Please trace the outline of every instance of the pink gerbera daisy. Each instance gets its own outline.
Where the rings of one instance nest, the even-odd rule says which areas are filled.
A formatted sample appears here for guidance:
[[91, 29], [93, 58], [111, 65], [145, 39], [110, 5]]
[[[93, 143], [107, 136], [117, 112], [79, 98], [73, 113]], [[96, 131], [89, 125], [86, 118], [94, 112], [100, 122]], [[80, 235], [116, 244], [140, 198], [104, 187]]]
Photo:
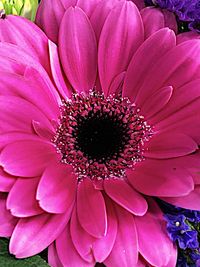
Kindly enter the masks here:
[[137, 7], [131, 1], [108, 1], [115, 4], [107, 10], [101, 2], [94, 8], [93, 1], [88, 1], [87, 10], [84, 5], [85, 1], [79, 1], [75, 7], [68, 5], [58, 28], [58, 46], [47, 38], [45, 34], [34, 24], [20, 17], [10, 16], [0, 20], [0, 132], [0, 224], [0, 236], [10, 237], [10, 252], [18, 258], [29, 257], [49, 247], [49, 263], [54, 267], [94, 266], [96, 262], [102, 262], [108, 267], [126, 267], [139, 266], [174, 267], [176, 263], [176, 249], [168, 238], [162, 213], [152, 197], [158, 197], [170, 203], [188, 208], [199, 209], [200, 200], [199, 157], [198, 146], [200, 142], [200, 57], [200, 40], [184, 41], [177, 45], [175, 33], [167, 27], [151, 33], [149, 38], [145, 39], [143, 20]]

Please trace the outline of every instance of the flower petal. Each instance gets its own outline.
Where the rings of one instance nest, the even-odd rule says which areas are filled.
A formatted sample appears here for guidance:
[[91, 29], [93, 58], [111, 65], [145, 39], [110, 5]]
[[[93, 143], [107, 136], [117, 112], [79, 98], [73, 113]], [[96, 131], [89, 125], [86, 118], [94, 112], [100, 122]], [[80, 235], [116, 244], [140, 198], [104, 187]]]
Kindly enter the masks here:
[[0, 164], [4, 169], [8, 173], [16, 176], [29, 177], [33, 177], [40, 176], [45, 168], [49, 163], [53, 159], [57, 156], [55, 149], [52, 145], [43, 141], [17, 141], [19, 142], [12, 143], [6, 146], [3, 150], [0, 156]]
[[169, 238], [167, 234], [166, 227], [166, 223], [163, 218], [163, 216], [161, 212], [154, 201], [151, 201], [150, 207], [148, 212], [144, 216], [140, 217], [135, 217], [135, 221], [138, 234], [139, 251], [142, 255], [147, 261], [149, 263], [154, 266], [165, 266], [169, 261], [173, 255], [177, 251], [174, 249], [173, 242]]
[[[151, 63], [151, 66], [145, 74], [142, 84], [136, 99], [136, 103], [141, 103], [148, 98], [161, 87], [169, 86], [170, 84], [174, 89], [184, 85], [185, 84], [200, 77], [200, 59], [198, 56], [200, 52], [200, 40], [190, 40], [174, 47], [160, 58], [157, 59], [153, 65]], [[154, 49], [158, 49], [157, 43]], [[156, 74], [156, 80], [155, 77], [155, 72]]]
[[88, 1], [82, 0], [77, 0], [77, 2], [76, 6], [80, 7], [86, 14], [89, 18], [90, 17], [93, 11], [98, 4], [101, 0], [92, 0]]
[[36, 192], [39, 180], [39, 178], [23, 179], [18, 178], [20, 179], [17, 179], [14, 185], [8, 195], [7, 202], [7, 209], [9, 209], [10, 210], [12, 215], [18, 217], [28, 217], [36, 215], [43, 213], [43, 210], [40, 208], [38, 203], [36, 199]]
[[180, 197], [169, 197], [161, 198], [165, 201], [172, 204], [186, 209], [199, 210], [200, 204], [200, 186], [195, 186], [194, 190], [189, 193], [188, 195]]
[[166, 197], [180, 196], [184, 196], [190, 193], [194, 188], [194, 183], [191, 174], [184, 168], [184, 164], [180, 165], [174, 160], [152, 160], [148, 159], [141, 163], [139, 167], [132, 171], [127, 171], [127, 177], [132, 186], [137, 190], [142, 193], [147, 195], [156, 196]]
[[58, 254], [56, 248], [55, 242], [51, 244], [48, 248], [48, 262], [50, 266], [55, 267], [64, 267], [61, 262], [58, 256]]
[[62, 3], [62, 1], [58, 0], [52, 0], [49, 4], [49, 0], [42, 0], [39, 5], [38, 8], [36, 16], [36, 24], [45, 32], [49, 39], [50, 39], [55, 43], [57, 43], [58, 39], [58, 34], [60, 23], [65, 11], [65, 9]]
[[123, 180], [117, 179], [106, 179], [104, 182], [104, 189], [110, 198], [133, 214], [141, 216], [145, 214], [148, 208], [146, 200], [137, 192]]
[[72, 242], [70, 234], [69, 223], [66, 228], [64, 230], [59, 236], [56, 240], [56, 246], [58, 255], [61, 262], [64, 266], [83, 267], [93, 267], [95, 262], [89, 263], [83, 260], [76, 250]]
[[11, 236], [15, 226], [17, 223], [18, 219], [11, 215], [10, 211], [8, 211], [6, 207], [6, 203], [7, 195], [5, 194], [0, 193], [0, 226], [1, 224], [0, 231], [0, 236], [3, 237], [9, 237]]
[[77, 210], [75, 206], [72, 213], [72, 215], [70, 225], [70, 232], [73, 244], [77, 251], [84, 260], [88, 262], [93, 262], [93, 260], [94, 258], [92, 253], [93, 243], [95, 239], [93, 236], [92, 236], [82, 228], [79, 222], [77, 215]]
[[191, 154], [197, 150], [198, 150], [198, 146], [194, 140], [188, 136], [183, 134], [177, 133], [158, 133], [157, 135], [155, 134], [152, 139], [149, 140], [147, 144], [147, 151], [144, 152], [144, 156], [151, 158], [159, 159], [174, 158]]
[[[18, 97], [12, 96], [0, 96], [0, 127], [1, 133], [4, 133], [14, 131], [19, 131], [29, 133], [33, 133], [32, 123], [32, 119], [33, 120], [40, 122], [48, 128], [52, 129], [52, 127], [49, 121], [46, 117], [39, 109], [29, 102]], [[28, 109], [28, 112], [24, 112], [27, 111]]]
[[83, 228], [90, 234], [95, 237], [100, 238], [106, 235], [107, 231], [107, 220], [106, 209], [104, 199], [101, 192], [100, 191], [95, 189], [91, 180], [89, 179], [85, 179], [78, 184], [77, 203], [77, 212], [80, 223]]
[[43, 65], [45, 69], [49, 72], [49, 68], [48, 45], [48, 40], [44, 33], [43, 33], [39, 27], [38, 27], [32, 22], [22, 17], [18, 16], [9, 15], [5, 20], [0, 20], [0, 42], [7, 42], [12, 44], [16, 44], [20, 48], [21, 48]]
[[[139, 91], [144, 81], [144, 78], [149, 71], [156, 63], [161, 57], [175, 46], [176, 42], [176, 38], [174, 32], [166, 28], [159, 31], [154, 34], [144, 42], [132, 58], [127, 71], [123, 88], [123, 95], [128, 97], [134, 102]], [[141, 62], [143, 63], [141, 68]], [[140, 107], [140, 101], [138, 104]], [[148, 97], [144, 100], [149, 99]], [[147, 90], [147, 86], [145, 90]], [[148, 52], [151, 51], [151, 53]]]
[[91, 15], [90, 20], [96, 35], [97, 40], [99, 40], [100, 34], [107, 17], [112, 9], [120, 0], [101, 0], [96, 6]]
[[161, 88], [157, 91], [148, 99], [146, 99], [146, 100], [141, 107], [141, 113], [147, 119], [151, 118], [154, 115], [162, 109], [169, 101], [172, 95], [173, 89], [173, 87], [171, 86], [167, 86], [162, 88]]
[[112, 201], [107, 198], [105, 198], [106, 206], [107, 210], [108, 224], [108, 228], [106, 236], [103, 237], [99, 239], [96, 239], [93, 243], [93, 254], [96, 261], [97, 262], [103, 262], [108, 256], [112, 250], [116, 239], [118, 225], [117, 227], [117, 219], [112, 203], [111, 204]]
[[10, 249], [10, 253], [14, 254], [18, 258], [24, 258], [32, 256], [39, 253], [51, 244], [61, 233], [68, 222], [71, 214], [71, 208], [66, 213], [54, 215], [50, 214], [44, 214], [38, 215], [33, 217], [20, 219], [14, 230], [10, 240], [10, 244], [9, 249]]
[[119, 4], [112, 10], [107, 18], [102, 30], [99, 43], [98, 59], [100, 79], [103, 91], [106, 95], [113, 78], [120, 73], [126, 70], [127, 67], [133, 54], [141, 44], [144, 38], [143, 33], [143, 26], [140, 14], [137, 8], [132, 2], [129, 1], [119, 2]]
[[74, 174], [72, 167], [55, 161], [50, 163], [44, 171], [38, 186], [37, 193], [36, 197], [39, 202], [40, 207], [46, 211], [52, 213], [63, 213], [74, 203], [76, 190], [77, 180], [76, 176]]
[[121, 267], [121, 266], [125, 267], [136, 266], [136, 264], [138, 260], [138, 245], [137, 234], [134, 219], [132, 215], [128, 212], [116, 205], [116, 209], [119, 223], [117, 235], [115, 243], [111, 252], [107, 259], [104, 262], [107, 267]]
[[87, 92], [93, 88], [95, 83], [97, 71], [97, 47], [95, 35], [91, 25], [85, 13], [78, 7], [74, 8], [70, 7], [66, 12], [63, 18], [60, 26], [59, 35], [59, 51], [63, 68], [68, 79], [76, 91], [82, 92]]
[[59, 56], [58, 51], [56, 44], [55, 44], [49, 40], [49, 48], [50, 64], [53, 78], [56, 85], [61, 95], [66, 99], [66, 98], [70, 98], [72, 92], [66, 84], [67, 82], [65, 78], [64, 74], [61, 68]]
[[3, 192], [9, 192], [16, 181], [15, 177], [12, 176], [8, 174], [4, 171], [2, 167], [0, 167], [0, 191]]

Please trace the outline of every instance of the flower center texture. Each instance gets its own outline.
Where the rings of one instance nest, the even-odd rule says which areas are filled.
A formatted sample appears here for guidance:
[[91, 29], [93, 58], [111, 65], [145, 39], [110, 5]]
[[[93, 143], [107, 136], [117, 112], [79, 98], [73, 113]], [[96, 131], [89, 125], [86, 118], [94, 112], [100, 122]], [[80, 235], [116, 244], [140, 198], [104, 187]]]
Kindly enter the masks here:
[[63, 102], [61, 109], [60, 124], [57, 130], [54, 142], [62, 158], [62, 162], [73, 166], [79, 178], [88, 177], [92, 179], [103, 179], [111, 177], [123, 177], [127, 168], [133, 168], [136, 163], [143, 160], [143, 150], [144, 142], [148, 140], [152, 134], [151, 128], [140, 114], [138, 108], [126, 98], [110, 96], [106, 97], [102, 94], [91, 92], [86, 96], [83, 94], [73, 94], [72, 99]]

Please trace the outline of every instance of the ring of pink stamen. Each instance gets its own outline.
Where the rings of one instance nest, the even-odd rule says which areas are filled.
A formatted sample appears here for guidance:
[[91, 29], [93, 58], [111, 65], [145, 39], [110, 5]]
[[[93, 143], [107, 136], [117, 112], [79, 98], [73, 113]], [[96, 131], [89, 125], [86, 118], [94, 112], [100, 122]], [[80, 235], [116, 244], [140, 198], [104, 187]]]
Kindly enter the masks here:
[[[89, 177], [91, 179], [103, 179], [111, 177], [123, 177], [127, 168], [133, 168], [137, 162], [144, 160], [143, 151], [144, 142], [148, 141], [152, 134], [151, 128], [140, 114], [135, 105], [130, 102], [128, 98], [116, 97], [112, 96], [106, 97], [102, 94], [91, 91], [86, 97], [84, 94], [74, 94], [70, 100], [64, 101], [61, 107], [60, 125], [57, 129], [54, 141], [58, 151], [61, 155], [63, 163], [72, 165], [79, 178]], [[98, 119], [107, 118], [118, 123], [122, 129], [122, 132], [125, 136], [120, 146], [119, 151], [108, 157], [99, 159], [92, 158], [83, 151], [80, 148], [77, 144], [78, 132], [78, 124], [83, 120], [89, 120], [94, 117]]]

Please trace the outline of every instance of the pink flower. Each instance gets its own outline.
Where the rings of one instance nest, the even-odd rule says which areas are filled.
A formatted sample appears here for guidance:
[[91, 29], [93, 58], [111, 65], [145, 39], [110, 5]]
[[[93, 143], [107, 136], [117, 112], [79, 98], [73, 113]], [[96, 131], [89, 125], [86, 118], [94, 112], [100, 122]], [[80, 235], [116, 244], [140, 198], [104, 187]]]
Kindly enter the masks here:
[[90, 1], [87, 7], [83, 8], [85, 1], [79, 1], [83, 6], [69, 7], [61, 20], [59, 30], [58, 47], [34, 24], [20, 17], [12, 16], [0, 20], [0, 113], [0, 192], [0, 235], [10, 237], [10, 252], [20, 258], [31, 256], [38, 253], [49, 246], [49, 261], [52, 266], [94, 266], [96, 262], [102, 262], [109, 267], [145, 266], [145, 262], [152, 266], [163, 267], [173, 267], [176, 263], [176, 250], [167, 235], [162, 213], [152, 197], [157, 197], [186, 208], [199, 209], [200, 198], [199, 165], [200, 122], [199, 118], [200, 74], [200, 41], [195, 39], [177, 45], [175, 33], [167, 28], [157, 31], [145, 40], [143, 20], [136, 6], [131, 1], [119, 1], [104, 14], [105, 6], [100, 3], [92, 20], [84, 11], [90, 10], [94, 1]]

